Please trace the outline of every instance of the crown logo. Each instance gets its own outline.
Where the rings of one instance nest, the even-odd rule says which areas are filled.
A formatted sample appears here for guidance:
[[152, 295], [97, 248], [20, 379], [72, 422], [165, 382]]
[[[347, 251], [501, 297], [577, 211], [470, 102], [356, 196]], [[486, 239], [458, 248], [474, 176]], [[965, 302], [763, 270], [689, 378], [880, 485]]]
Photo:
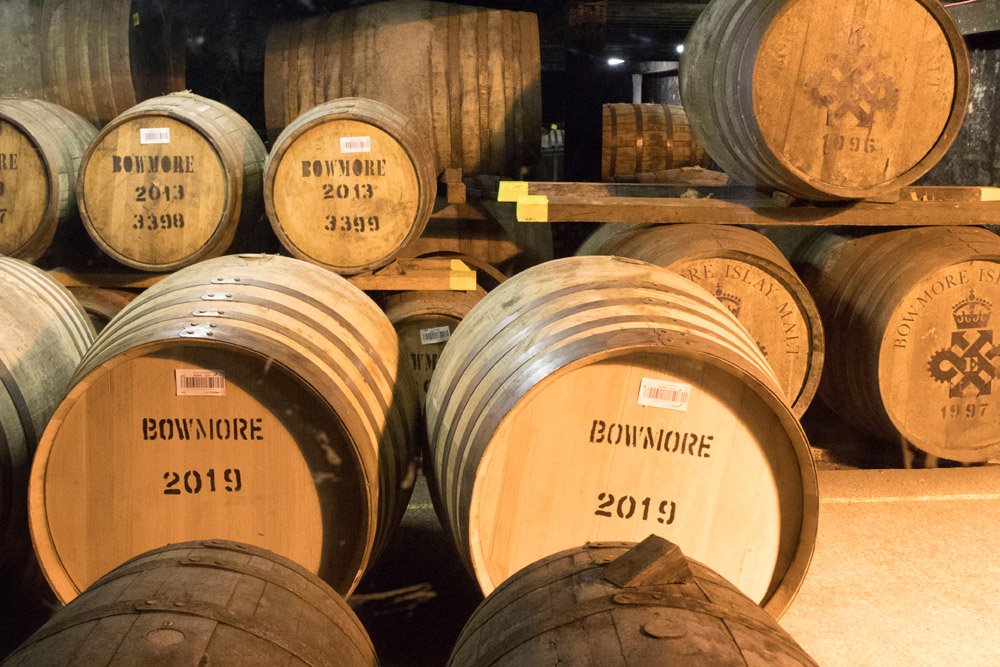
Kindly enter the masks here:
[[953, 316], [958, 329], [981, 329], [987, 327], [990, 317], [992, 304], [987, 300], [975, 297], [974, 290], [970, 290], [969, 296], [954, 306], [953, 311]]
[[723, 292], [721, 283], [718, 283], [714, 294], [717, 299], [726, 306], [733, 316], [738, 318], [742, 304], [742, 298], [734, 294]]

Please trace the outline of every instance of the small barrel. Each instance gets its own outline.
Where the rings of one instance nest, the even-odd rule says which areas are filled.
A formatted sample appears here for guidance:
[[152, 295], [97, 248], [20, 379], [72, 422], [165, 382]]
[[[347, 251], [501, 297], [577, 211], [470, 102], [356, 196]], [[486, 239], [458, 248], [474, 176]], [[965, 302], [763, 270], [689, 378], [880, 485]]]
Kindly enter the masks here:
[[940, 160], [956, 137], [965, 114], [970, 90], [970, 65], [963, 37], [939, 0], [850, 0], [832, 3], [827, 0], [717, 0], [708, 4], [686, 38], [681, 62], [680, 85], [685, 109], [695, 133], [713, 159], [739, 183], [779, 190], [806, 199], [829, 200], [874, 197], [914, 182]]
[[475, 611], [460, 634], [447, 667], [546, 667], [560, 663], [577, 667], [625, 667], [638, 664], [647, 667], [733, 665], [752, 667], [788, 666], [817, 667], [817, 663], [772, 618], [725, 579], [698, 562], [685, 557], [678, 546], [654, 535], [638, 545], [626, 542], [599, 542], [563, 551], [525, 567], [503, 583]]
[[0, 257], [0, 291], [3, 301], [0, 323], [0, 574], [30, 552], [28, 536], [26, 500], [30, 465], [39, 437], [66, 391], [74, 371], [95, 337], [94, 330], [82, 309], [66, 289], [43, 271], [17, 259]]
[[409, 370], [398, 364], [398, 338], [377, 304], [339, 276], [314, 265], [280, 256], [230, 256], [207, 261], [171, 275], [135, 299], [111, 322], [80, 365], [69, 392], [42, 437], [30, 481], [31, 529], [41, 568], [60, 599], [67, 602], [118, 563], [164, 543], [215, 536], [255, 544], [285, 556], [316, 572], [342, 594], [350, 593], [401, 517], [413, 485], [413, 434], [420, 407], [400, 377]]
[[60, 225], [78, 221], [75, 188], [80, 161], [97, 131], [90, 123], [67, 109], [39, 100], [0, 99], [0, 254], [32, 262], [40, 258], [52, 242]]
[[42, 76], [46, 100], [68, 108], [100, 127], [143, 100], [185, 89], [185, 47], [182, 28], [171, 20], [171, 6], [160, 0], [44, 0], [39, 24]]
[[449, 167], [472, 173], [517, 175], [520, 167], [537, 164], [540, 154], [538, 129], [541, 125], [540, 52], [537, 15], [531, 13], [489, 9], [420, 0], [394, 0], [366, 5], [275, 27], [268, 36], [265, 58], [265, 111], [269, 137], [273, 138], [302, 113], [322, 102], [354, 96], [382, 101], [408, 118], [432, 147], [436, 174]]
[[77, 184], [77, 196], [84, 225], [96, 244], [111, 257], [130, 267], [151, 271], [171, 271], [224, 253], [232, 241], [239, 224], [255, 224], [262, 215], [262, 173], [266, 152], [260, 139], [247, 121], [223, 104], [189, 93], [177, 93], [144, 101], [113, 120], [100, 133], [84, 155]]
[[384, 300], [383, 309], [399, 336], [403, 358], [411, 364], [416, 390], [422, 407], [426, 400], [426, 393], [441, 353], [454, 330], [475, 304], [485, 296], [485, 292], [481, 289], [473, 292], [451, 291], [410, 291], [393, 294]]
[[707, 167], [705, 151], [693, 134], [683, 107], [663, 104], [632, 104], [617, 103], [603, 105], [602, 152], [602, 180], [613, 181], [618, 177], [695, 166]]
[[820, 315], [811, 296], [779, 249], [763, 235], [738, 227], [699, 224], [647, 227], [625, 224], [603, 225], [579, 250], [580, 255], [614, 255], [642, 260], [673, 270], [708, 290], [745, 326], [768, 360], [795, 414], [801, 416], [815, 396], [823, 367], [824, 339]]
[[841, 417], [877, 434], [897, 441], [900, 435], [915, 446], [935, 456], [961, 461], [983, 461], [1000, 454], [1000, 407], [993, 398], [993, 383], [997, 381], [1000, 350], [991, 311], [1000, 301], [1000, 238], [985, 229], [970, 227], [936, 227], [899, 230], [852, 238], [824, 231], [805, 241], [796, 251], [792, 262], [815, 298], [827, 336], [826, 366], [819, 390], [820, 397]]
[[248, 665], [310, 665], [318, 667], [375, 667], [378, 663], [371, 641], [356, 615], [338, 594], [309, 571], [287, 558], [247, 544], [212, 539], [168, 545], [142, 554], [115, 567], [54, 616], [3, 662], [4, 667], [71, 664], [80, 667], [105, 667], [109, 665], [151, 665], [241, 667]]
[[437, 186], [432, 154], [423, 138], [405, 118], [386, 105], [372, 100], [351, 98], [321, 104], [301, 115], [279, 135], [265, 165], [264, 199], [268, 217], [282, 244], [294, 255], [346, 275], [386, 266], [407, 244], [421, 235], [434, 206]]
[[761, 350], [729, 311], [709, 292], [671, 271], [635, 260], [607, 257], [577, 257], [547, 262], [516, 275], [485, 296], [460, 323], [438, 361], [426, 402], [431, 474], [460, 554], [486, 594], [522, 567], [552, 553], [593, 540], [636, 540], [654, 533], [675, 541], [771, 610], [784, 609], [802, 581], [815, 539], [817, 507], [815, 471], [805, 436]]

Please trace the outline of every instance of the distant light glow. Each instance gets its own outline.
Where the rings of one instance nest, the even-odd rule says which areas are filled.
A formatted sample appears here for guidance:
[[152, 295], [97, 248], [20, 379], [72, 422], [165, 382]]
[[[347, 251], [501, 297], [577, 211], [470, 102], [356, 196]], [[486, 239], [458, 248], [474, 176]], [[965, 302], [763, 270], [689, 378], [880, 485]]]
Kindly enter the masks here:
[[618, 58], [613, 58], [607, 59], [607, 64], [611, 66], [616, 66], [624, 64], [625, 60]]
[[678, 53], [682, 53], [684, 52], [684, 48], [683, 44], [681, 44], [676, 47], [676, 52]]

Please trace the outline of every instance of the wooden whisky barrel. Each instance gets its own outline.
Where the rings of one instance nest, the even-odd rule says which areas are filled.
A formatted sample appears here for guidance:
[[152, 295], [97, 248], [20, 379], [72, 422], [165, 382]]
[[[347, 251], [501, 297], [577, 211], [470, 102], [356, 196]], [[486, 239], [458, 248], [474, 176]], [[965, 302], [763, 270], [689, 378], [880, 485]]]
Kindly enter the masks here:
[[217, 102], [189, 93], [177, 93], [144, 101], [113, 120], [100, 133], [84, 155], [77, 184], [77, 196], [84, 225], [96, 244], [106, 253], [127, 266], [150, 271], [171, 271], [226, 252], [239, 225], [256, 222], [262, 214], [262, 174], [265, 155], [263, 144], [251, 125], [229, 108]]
[[28, 538], [26, 498], [30, 465], [40, 434], [68, 388], [70, 379], [80, 360], [96, 336], [85, 314], [66, 289], [44, 272], [20, 260], [0, 256], [0, 288], [3, 315], [0, 319], [0, 574], [30, 551]]
[[631, 104], [618, 103], [603, 105], [602, 149], [602, 180], [612, 181], [621, 176], [695, 166], [707, 167], [704, 148], [699, 144], [692, 131], [683, 107], [663, 104]]
[[40, 39], [42, 78], [46, 100], [70, 109], [100, 128], [142, 100], [185, 89], [185, 46], [181, 29], [172, 20], [169, 4], [156, 0], [43, 0], [40, 22]]
[[405, 118], [383, 103], [365, 99], [349, 98], [318, 105], [295, 119], [278, 137], [265, 163], [264, 198], [268, 218], [281, 242], [294, 256], [318, 263], [335, 271], [349, 274], [378, 268], [389, 263], [405, 245], [420, 236], [433, 209], [437, 188], [433, 157], [423, 138]]
[[5, 660], [4, 666], [72, 664], [81, 667], [102, 667], [115, 664], [238, 667], [245, 665], [299, 664], [320, 667], [375, 667], [378, 663], [373, 646], [360, 621], [343, 599], [313, 574], [291, 560], [250, 545], [214, 539], [173, 544], [147, 552], [117, 566], [60, 611]]
[[983, 461], [1000, 453], [1000, 412], [991, 397], [997, 370], [994, 323], [990, 321], [993, 304], [1000, 303], [1000, 238], [984, 229], [968, 227], [910, 228], [852, 238], [830, 233], [817, 234], [797, 248], [793, 262], [816, 300], [827, 337], [826, 366], [818, 393], [838, 415], [870, 431], [894, 439], [903, 438], [932, 455], [960, 461]]
[[387, 297], [382, 305], [384, 312], [394, 327], [400, 340], [402, 357], [409, 362], [413, 371], [414, 390], [420, 398], [421, 407], [425, 403], [427, 390], [441, 353], [454, 330], [475, 304], [485, 296], [485, 291], [481, 289], [472, 292], [452, 291], [423, 291], [419, 290], [395, 293]]
[[0, 254], [32, 262], [40, 258], [55, 237], [59, 226], [77, 220], [75, 189], [78, 168], [83, 155], [97, 131], [90, 123], [67, 109], [39, 100], [0, 99]]
[[787, 401], [797, 416], [801, 416], [815, 396], [823, 367], [824, 339], [821, 319], [811, 296], [779, 249], [763, 235], [738, 227], [699, 224], [654, 226], [639, 226], [627, 224], [603, 225], [581, 248], [578, 255], [614, 255], [642, 260], [668, 268], [695, 282], [715, 295], [743, 325], [760, 347], [779, 381]]
[[398, 340], [387, 318], [366, 295], [335, 274], [305, 262], [277, 256], [230, 256], [203, 262], [171, 275], [135, 299], [111, 322], [80, 365], [69, 392], [42, 437], [30, 482], [31, 526], [39, 563], [59, 598], [67, 602], [118, 563], [163, 543], [213, 536], [248, 542], [279, 553], [316, 572], [342, 594], [349, 594], [400, 518], [412, 487], [412, 435], [419, 408], [400, 376], [409, 370], [398, 362]]
[[925, 173], [946, 153], [962, 124], [970, 89], [970, 67], [964, 40], [945, 9], [938, 0], [891, 0], [875, 3], [859, 0], [831, 3], [824, 0], [721, 0], [711, 3], [699, 17], [685, 41], [680, 73], [681, 92], [692, 129], [715, 161], [738, 182], [780, 190], [802, 198], [826, 200], [870, 197], [907, 185]]
[[464, 627], [449, 660], [448, 667], [539, 667], [560, 664], [588, 667], [745, 665], [749, 667], [780, 665], [816, 667], [817, 663], [765, 612], [721, 576], [696, 561], [687, 558], [676, 545], [653, 536], [638, 545], [627, 542], [598, 542], [563, 551], [527, 566], [508, 579], [479, 606]]
[[545, 263], [514, 276], [481, 300], [460, 323], [438, 361], [425, 403], [432, 471], [458, 551], [486, 594], [523, 566], [568, 547], [594, 540], [631, 540], [655, 533], [675, 541], [770, 609], [784, 609], [802, 580], [815, 540], [817, 503], [815, 473], [804, 432], [782, 397], [780, 385], [753, 339], [715, 296], [671, 271], [635, 260], [606, 257], [574, 257]]
[[419, 0], [396, 0], [362, 6], [275, 27], [268, 36], [265, 59], [265, 111], [269, 137], [273, 138], [302, 113], [319, 103], [345, 97], [362, 97], [382, 101], [408, 118], [431, 145], [437, 173], [450, 166], [468, 173], [516, 175], [520, 166], [537, 164], [540, 154], [539, 129], [541, 125], [540, 56], [537, 16], [531, 13], [496, 10]]

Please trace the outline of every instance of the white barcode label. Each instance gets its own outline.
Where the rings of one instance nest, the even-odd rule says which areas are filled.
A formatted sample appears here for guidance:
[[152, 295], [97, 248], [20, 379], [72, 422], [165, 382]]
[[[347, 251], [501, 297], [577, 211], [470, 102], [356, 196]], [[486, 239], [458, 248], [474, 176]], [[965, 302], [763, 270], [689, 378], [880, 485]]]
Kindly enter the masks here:
[[654, 407], [682, 411], [686, 411], [689, 403], [691, 392], [691, 385], [666, 381], [643, 378], [640, 385], [638, 404], [642, 406]]
[[421, 345], [426, 345], [448, 341], [450, 338], [450, 330], [448, 326], [439, 327], [420, 330]]
[[170, 144], [170, 132], [169, 128], [145, 128], [140, 130], [140, 144]]
[[226, 396], [226, 380], [223, 372], [203, 369], [175, 369], [176, 396]]
[[366, 153], [371, 152], [371, 138], [366, 136], [364, 137], [342, 137], [340, 140], [341, 153]]

